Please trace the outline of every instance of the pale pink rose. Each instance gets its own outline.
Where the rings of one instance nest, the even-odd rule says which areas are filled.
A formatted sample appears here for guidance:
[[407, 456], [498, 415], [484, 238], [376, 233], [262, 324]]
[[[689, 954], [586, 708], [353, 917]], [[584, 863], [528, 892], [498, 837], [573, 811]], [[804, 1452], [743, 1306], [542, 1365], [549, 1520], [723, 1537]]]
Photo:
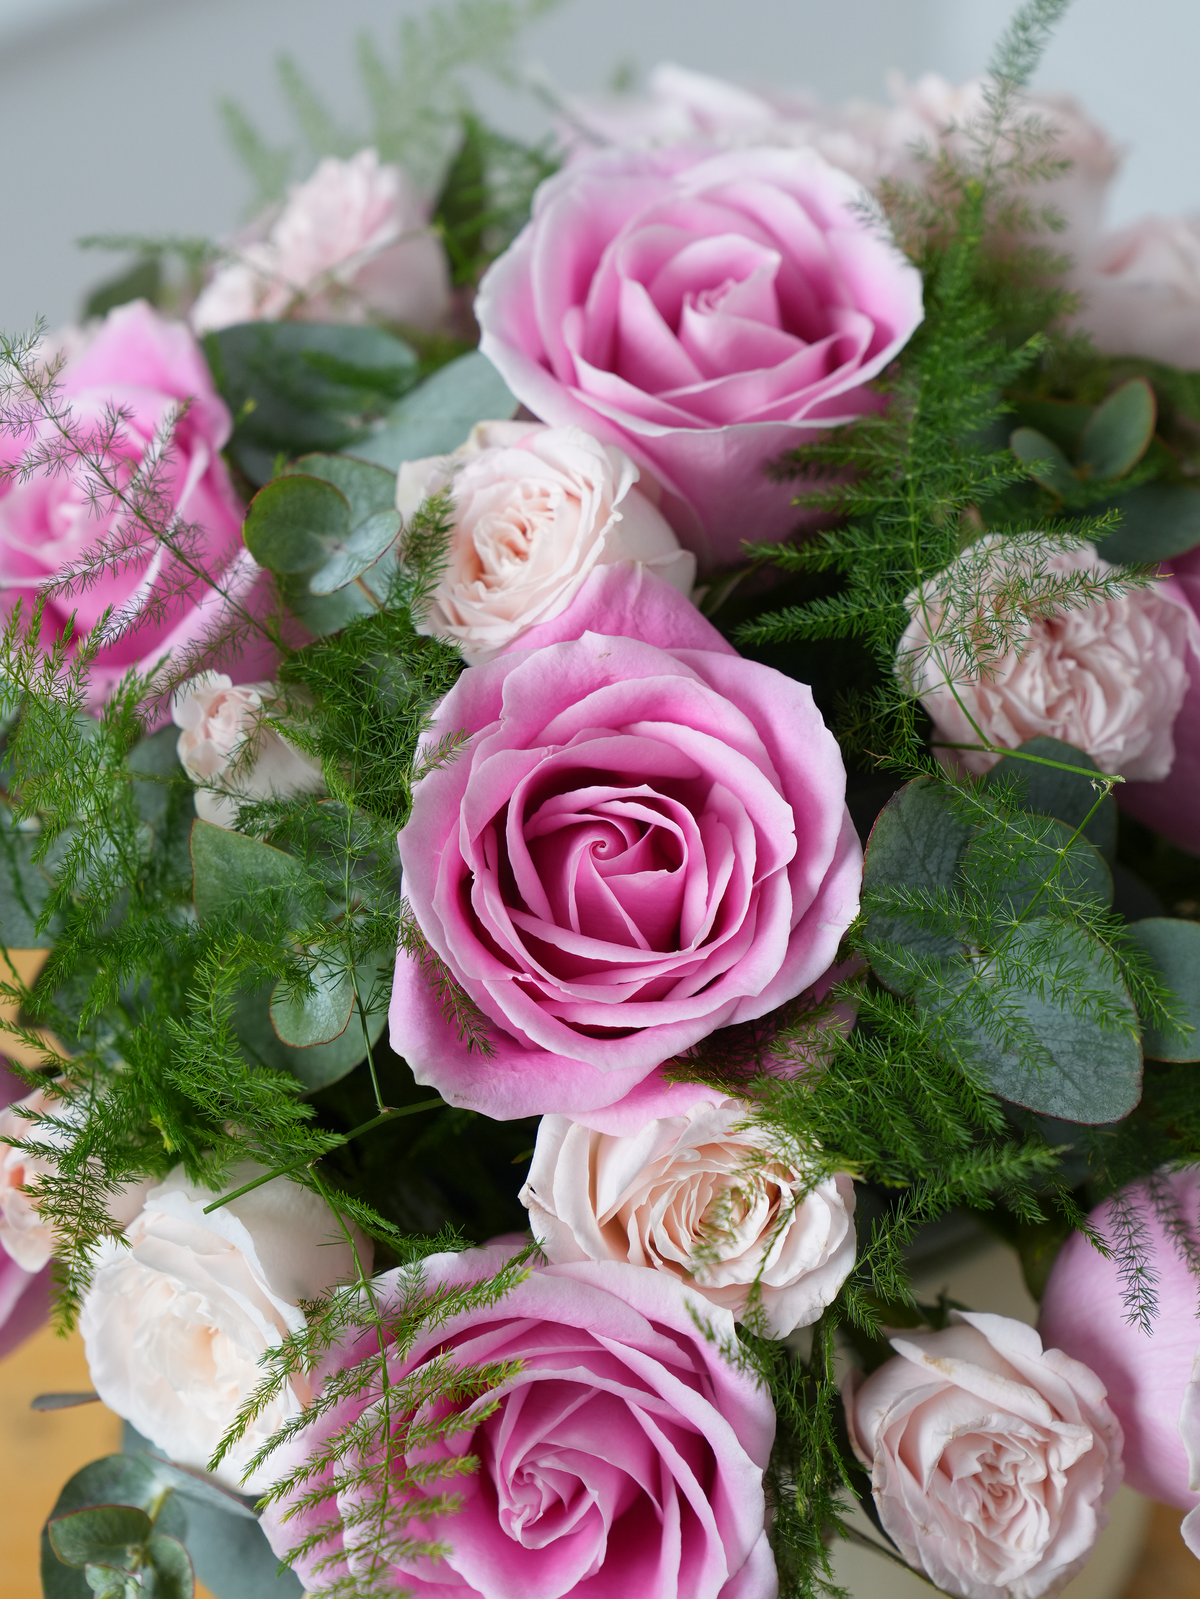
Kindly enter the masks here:
[[662, 510], [705, 571], [741, 560], [743, 539], [778, 540], [798, 523], [790, 487], [766, 476], [766, 463], [880, 403], [867, 385], [902, 349], [923, 317], [920, 274], [897, 250], [881, 223], [862, 214], [867, 192], [811, 149], [746, 148], [719, 153], [680, 146], [649, 151], [602, 151], [573, 164], [540, 186], [529, 225], [485, 274], [476, 306], [483, 349], [516, 395], [536, 416], [555, 426], [574, 424], [625, 450], [663, 486]]
[[[85, 437], [95, 440], [114, 406], [125, 413], [107, 465], [124, 486], [162, 443], [163, 430], [177, 418], [160, 483], [170, 510], [201, 530], [191, 554], [244, 605], [251, 604], [262, 575], [241, 542], [242, 509], [220, 454], [231, 433], [231, 418], [193, 336], [184, 325], [168, 321], [143, 301], [116, 308], [63, 368], [59, 393]], [[75, 622], [76, 637], [95, 626], [109, 607], [115, 607], [121, 630], [100, 651], [90, 675], [91, 704], [97, 708], [128, 670], [148, 671], [160, 659], [200, 641], [224, 605], [217, 589], [198, 583], [159, 544], [97, 581], [46, 604], [42, 636], [47, 642]], [[0, 483], [0, 615], [18, 598], [31, 607], [39, 584], [122, 534], [136, 534], [122, 508], [112, 513], [91, 503], [88, 473], [78, 468], [65, 472], [41, 470], [24, 482]], [[30, 446], [58, 439], [52, 423], [40, 423], [33, 437], [0, 439], [0, 467], [15, 465]], [[155, 585], [187, 586], [162, 614], [146, 610]], [[263, 667], [274, 658], [265, 644], [247, 646], [246, 665]]]
[[[1189, 680], [1183, 703], [1172, 729], [1176, 757], [1166, 777], [1156, 782], [1141, 782], [1119, 785], [1114, 795], [1122, 809], [1194, 854], [1200, 855], [1200, 808], [1195, 799], [1200, 793], [1200, 655], [1193, 649], [1187, 657]], [[1200, 619], [1200, 547], [1168, 563], [1175, 592], [1182, 596], [1195, 619]]]
[[[928, 585], [924, 605], [916, 594], [907, 601], [912, 618], [898, 645], [897, 671], [904, 686], [919, 698], [935, 724], [935, 742], [978, 744], [972, 720], [990, 742], [1010, 750], [1039, 735], [1053, 736], [1087, 752], [1104, 772], [1148, 781], [1169, 773], [1176, 753], [1172, 730], [1188, 687], [1189, 660], [1200, 642], [1200, 630], [1178, 586], [1167, 578], [1117, 598], [1024, 620], [1016, 648], [995, 642], [997, 618], [1010, 617], [1008, 592], [1017, 566], [1024, 560], [1000, 535], [988, 535], [971, 546], [942, 577]], [[949, 583], [975, 596], [976, 647], [985, 647], [986, 673], [973, 677], [947, 621], [945, 597]], [[1045, 564], [1051, 574], [1112, 571], [1112, 567], [1087, 546], [1054, 554]], [[946, 752], [975, 774], [988, 770], [1001, 757], [976, 750]]]
[[396, 505], [407, 522], [424, 500], [453, 483], [455, 520], [448, 561], [418, 630], [455, 641], [469, 665], [485, 664], [532, 627], [562, 613], [594, 566], [639, 560], [686, 596], [695, 578], [695, 557], [683, 550], [664, 518], [636, 487], [639, 470], [622, 450], [604, 445], [578, 428], [551, 428], [525, 422], [498, 421], [476, 424], [466, 444], [452, 455], [403, 463], [398, 474]]
[[728, 1098], [714, 1106], [699, 1100], [682, 1115], [652, 1120], [635, 1133], [623, 1136], [598, 1132], [557, 1115], [543, 1116], [528, 1177], [520, 1196], [529, 1213], [532, 1230], [550, 1261], [616, 1260], [671, 1273], [741, 1322], [754, 1295], [753, 1323], [777, 1339], [816, 1320], [837, 1293], [855, 1262], [853, 1179], [841, 1173], [814, 1184], [803, 1159], [782, 1157], [766, 1128], [750, 1123], [750, 1106]]
[[[804, 90], [751, 89], [665, 62], [650, 72], [643, 93], [569, 98], [565, 103], [572, 123], [562, 131], [567, 147], [576, 157], [599, 144], [646, 147], [680, 144], [809, 146], [872, 190], [884, 179], [919, 185], [928, 179], [931, 158], [941, 147], [968, 161], [972, 154], [968, 130], [986, 120], [985, 79], [976, 77], [957, 87], [933, 72], [910, 83], [896, 71], [886, 76], [891, 105], [856, 99], [830, 106]], [[1029, 95], [1024, 110], [1037, 116], [1052, 136], [1052, 157], [1070, 162], [1070, 171], [1025, 191], [1032, 205], [1056, 207], [1067, 223], [1063, 246], [1074, 251], [1088, 245], [1100, 229], [1107, 192], [1119, 164], [1119, 154], [1102, 130], [1070, 96]]]
[[1200, 217], [1148, 216], [1103, 238], [1080, 259], [1071, 283], [1083, 295], [1084, 305], [1074, 324], [1089, 334], [1100, 349], [1113, 354], [1144, 357], [1189, 370], [1200, 368]]
[[[721, 1342], [736, 1339], [732, 1319], [667, 1276], [612, 1262], [537, 1267], [495, 1303], [440, 1318], [388, 1361], [400, 1470], [436, 1469], [471, 1453], [479, 1469], [451, 1478], [459, 1509], [416, 1519], [398, 1487], [389, 1506], [392, 1523], [446, 1547], [439, 1561], [405, 1551], [393, 1536], [378, 1577], [371, 1571], [369, 1504], [355, 1473], [376, 1462], [358, 1451], [323, 1468], [308, 1487], [329, 1493], [323, 1503], [303, 1504], [294, 1492], [267, 1506], [261, 1523], [277, 1554], [320, 1532], [294, 1569], [313, 1590], [358, 1577], [424, 1599], [562, 1599], [573, 1593], [603, 1599], [774, 1599], [779, 1586], [765, 1526], [763, 1480], [776, 1424], [769, 1391], [723, 1356]], [[382, 1305], [415, 1306], [421, 1286], [428, 1295], [486, 1283], [513, 1254], [512, 1248], [492, 1247], [430, 1257], [418, 1271], [391, 1271], [375, 1281]], [[358, 1436], [367, 1439], [379, 1388], [374, 1379], [330, 1408], [278, 1452], [277, 1476], [307, 1465], [335, 1434], [359, 1424]], [[455, 1430], [423, 1443], [413, 1428], [445, 1414], [431, 1402], [404, 1409], [444, 1388], [447, 1370], [504, 1362], [516, 1369], [476, 1401], [462, 1400]], [[374, 1332], [328, 1353], [315, 1384], [379, 1354]]]
[[[1043, 1337], [1097, 1373], [1124, 1432], [1124, 1458], [1129, 1485], [1148, 1497], [1194, 1512], [1200, 1505], [1200, 1481], [1194, 1473], [1200, 1434], [1196, 1409], [1196, 1360], [1200, 1347], [1196, 1271], [1177, 1238], [1186, 1238], [1194, 1252], [1200, 1245], [1196, 1219], [1200, 1208], [1200, 1169], [1166, 1172], [1123, 1190], [1119, 1213], [1110, 1199], [1093, 1211], [1088, 1220], [1116, 1256], [1107, 1260], [1082, 1234], [1072, 1233], [1055, 1259], [1043, 1297], [1039, 1325]], [[1127, 1304], [1131, 1287], [1127, 1266], [1131, 1228], [1139, 1261], [1147, 1265], [1156, 1308], [1148, 1333], [1131, 1320]]]
[[348, 160], [325, 158], [308, 181], [292, 187], [280, 213], [272, 220], [263, 218], [254, 231], [261, 235], [236, 247], [235, 259], [219, 267], [191, 310], [192, 325], [201, 333], [248, 321], [293, 318], [321, 321], [357, 322], [384, 319], [431, 331], [443, 317], [449, 305], [449, 275], [443, 248], [428, 225], [428, 208], [401, 167], [380, 163], [377, 152], [367, 148]]
[[1085, 1564], [1108, 1518], [1106, 1505], [1122, 1481], [1122, 1431], [1098, 1376], [1057, 1348], [1045, 1348], [1036, 1331], [1021, 1322], [994, 1314], [957, 1313], [944, 1331], [906, 1331], [890, 1340], [898, 1354], [864, 1380], [858, 1375], [847, 1384], [847, 1420], [854, 1451], [871, 1472], [872, 1492], [883, 1527], [909, 1562], [939, 1588], [962, 1599], [1033, 1599], [1056, 1593]]
[[[146, 1196], [144, 1207], [126, 1230], [123, 1243], [103, 1243], [79, 1319], [90, 1373], [102, 1401], [180, 1465], [203, 1469], [240, 1408], [263, 1379], [260, 1357], [286, 1334], [304, 1329], [302, 1301], [318, 1299], [337, 1283], [356, 1281], [354, 1255], [331, 1211], [316, 1195], [285, 1178], [277, 1178], [205, 1216], [204, 1209], [217, 1195], [193, 1185], [179, 1167]], [[252, 1424], [243, 1440], [226, 1457], [216, 1475], [229, 1486], [260, 1492], [273, 1478], [270, 1469], [242, 1478], [252, 1456], [311, 1396], [309, 1385], [298, 1375]], [[262, 1169], [245, 1163], [232, 1171], [225, 1193], [257, 1177]], [[373, 1246], [353, 1229], [362, 1269], [370, 1271]]]
[[182, 729], [177, 742], [178, 758], [195, 786], [194, 803], [199, 819], [234, 831], [239, 804], [274, 797], [285, 799], [301, 793], [325, 791], [322, 763], [286, 741], [266, 720], [276, 688], [272, 683], [233, 685], [227, 675], [209, 671], [184, 684], [173, 699], [172, 715], [175, 725]]
[[[45, 1322], [49, 1312], [51, 1273], [48, 1264], [34, 1273], [23, 1269], [5, 1248], [0, 1247], [0, 1359], [8, 1354]], [[22, 1082], [8, 1070], [4, 1057], [0, 1054], [0, 1102], [7, 1106], [13, 1097], [22, 1094]]]
[[[48, 1264], [56, 1248], [54, 1228], [40, 1217], [36, 1198], [24, 1191], [42, 1178], [56, 1174], [58, 1167], [51, 1157], [12, 1147], [15, 1142], [31, 1142], [57, 1150], [68, 1145], [72, 1128], [84, 1116], [81, 1102], [67, 1102], [38, 1088], [0, 1110], [0, 1247], [27, 1272], [36, 1273]], [[108, 1200], [109, 1219], [119, 1226], [125, 1225], [140, 1211], [149, 1182], [128, 1184]], [[37, 1122], [42, 1117], [54, 1118], [52, 1122]]]
[[805, 685], [738, 655], [685, 598], [639, 565], [596, 567], [567, 610], [487, 666], [467, 668], [436, 711], [428, 741], [463, 729], [470, 743], [419, 781], [399, 844], [408, 903], [425, 937], [490, 1023], [491, 1056], [474, 1053], [446, 1015], [418, 960], [399, 952], [390, 1011], [391, 1042], [422, 1082], [432, 1084], [450, 1101], [501, 1119], [553, 1111], [619, 1133], [686, 1108], [701, 1091], [663, 1080], [660, 1065], [720, 1027], [764, 1016], [823, 977], [858, 906], [862, 854], [846, 808], [844, 763]]

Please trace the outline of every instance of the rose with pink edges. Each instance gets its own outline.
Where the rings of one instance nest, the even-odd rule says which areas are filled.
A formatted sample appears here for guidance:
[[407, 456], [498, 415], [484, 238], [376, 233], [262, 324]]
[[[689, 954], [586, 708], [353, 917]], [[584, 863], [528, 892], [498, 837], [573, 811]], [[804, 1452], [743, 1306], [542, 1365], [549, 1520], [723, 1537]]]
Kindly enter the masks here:
[[[245, 604], [262, 575], [240, 541], [243, 512], [220, 453], [232, 430], [231, 415], [215, 388], [204, 357], [188, 328], [163, 317], [143, 301], [113, 310], [93, 338], [82, 343], [63, 368], [58, 395], [83, 439], [101, 438], [115, 408], [123, 414], [109, 453], [108, 468], [125, 487], [170, 430], [171, 440], [159, 482], [173, 515], [199, 529], [192, 552], [213, 578]], [[91, 701], [97, 708], [128, 670], [148, 671], [163, 655], [180, 654], [203, 638], [226, 604], [217, 588], [181, 571], [178, 598], [161, 610], [153, 601], [172, 559], [161, 542], [87, 586], [48, 601], [42, 622], [45, 641], [65, 630], [73, 613], [76, 638], [93, 628], [111, 606], [117, 626], [89, 673]], [[23, 481], [0, 479], [0, 613], [7, 612], [17, 598], [31, 606], [41, 584], [114, 539], [136, 542], [122, 525], [129, 512], [92, 504], [88, 472], [42, 469]], [[0, 467], [16, 467], [26, 451], [41, 444], [53, 447], [58, 437], [54, 424], [45, 420], [30, 439], [8, 436], [0, 446]], [[258, 644], [242, 657], [251, 674], [273, 663], [274, 652]]]
[[465, 729], [468, 747], [421, 780], [399, 842], [407, 901], [424, 936], [489, 1022], [493, 1054], [474, 1053], [448, 1020], [417, 959], [400, 951], [390, 1010], [391, 1042], [417, 1075], [450, 1101], [501, 1119], [555, 1111], [615, 1133], [687, 1108], [702, 1091], [663, 1080], [660, 1065], [720, 1027], [762, 1017], [825, 975], [858, 906], [862, 853], [846, 808], [843, 760], [805, 685], [738, 655], [680, 594], [639, 567], [614, 566], [595, 570], [564, 614], [525, 635], [530, 646], [466, 671], [438, 708], [428, 741]]
[[476, 306], [482, 347], [518, 398], [545, 423], [578, 426], [623, 449], [663, 486], [662, 509], [703, 571], [742, 560], [742, 540], [779, 540], [798, 522], [790, 487], [767, 478], [766, 463], [878, 404], [866, 386], [906, 344], [923, 316], [920, 274], [898, 251], [881, 222], [867, 217], [868, 191], [809, 149], [744, 148], [720, 154], [678, 147], [660, 150], [602, 152], [572, 165], [540, 187], [529, 225], [484, 276]]
[[[356, 1488], [356, 1468], [369, 1462], [353, 1455], [318, 1474], [305, 1491], [327, 1490], [328, 1500], [304, 1506], [294, 1493], [267, 1507], [261, 1525], [281, 1556], [310, 1533], [327, 1532], [294, 1567], [305, 1585], [320, 1589], [340, 1577], [373, 1577], [418, 1599], [558, 1599], [578, 1592], [605, 1599], [775, 1599], [778, 1581], [766, 1533], [763, 1478], [776, 1422], [768, 1390], [724, 1359], [717, 1340], [735, 1338], [732, 1320], [667, 1277], [608, 1261], [538, 1268], [494, 1304], [452, 1314], [387, 1362], [392, 1395], [417, 1394], [434, 1359], [469, 1369], [515, 1361], [520, 1368], [474, 1402], [460, 1401], [461, 1425], [423, 1445], [405, 1443], [407, 1416], [396, 1416], [399, 1467], [432, 1469], [471, 1453], [479, 1469], [450, 1478], [462, 1503], [456, 1512], [400, 1522], [410, 1537], [445, 1544], [442, 1560], [390, 1551], [382, 1574], [368, 1540], [376, 1519]], [[341, 1400], [279, 1451], [273, 1470], [280, 1477], [309, 1462], [331, 1437], [358, 1423], [367, 1432], [378, 1387]], [[452, 1291], [490, 1280], [515, 1251], [494, 1246], [424, 1262], [423, 1291]], [[315, 1384], [378, 1353], [374, 1332], [330, 1354]], [[382, 1306], [413, 1303], [418, 1283], [408, 1272], [394, 1270], [375, 1281]], [[445, 1389], [445, 1370], [430, 1381], [430, 1392]], [[422, 1408], [413, 1422], [441, 1419]], [[693, 1318], [712, 1323], [714, 1341]]]

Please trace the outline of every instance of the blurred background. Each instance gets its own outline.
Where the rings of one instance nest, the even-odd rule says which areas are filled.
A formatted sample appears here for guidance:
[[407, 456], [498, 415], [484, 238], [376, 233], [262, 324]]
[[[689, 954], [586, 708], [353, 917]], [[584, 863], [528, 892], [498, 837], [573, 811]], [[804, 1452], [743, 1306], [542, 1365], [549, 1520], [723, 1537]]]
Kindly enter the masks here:
[[[15, 333], [40, 313], [54, 325], [77, 315], [84, 287], [114, 272], [119, 260], [75, 247], [77, 238], [95, 232], [220, 236], [244, 217], [252, 189], [228, 142], [216, 103], [230, 96], [277, 142], [296, 139], [274, 73], [275, 57], [285, 49], [321, 87], [332, 110], [347, 124], [366, 120], [355, 64], [355, 35], [365, 29], [391, 54], [400, 20], [428, 11], [428, 0], [152, 0], [0, 0], [0, 143], [5, 166], [0, 241], [0, 328]], [[670, 0], [566, 0], [528, 30], [522, 56], [544, 68], [565, 92], [597, 89], [621, 66], [643, 70], [664, 59], [751, 83], [809, 86], [826, 98], [885, 98], [884, 74], [893, 67], [912, 77], [930, 69], [956, 81], [980, 71], [1014, 0]], [[1109, 222], [1124, 222], [1147, 211], [1200, 210], [1200, 96], [1196, 91], [1200, 6], [1196, 0], [1075, 0], [1038, 74], [1038, 87], [1075, 93], [1128, 154], [1113, 194]], [[546, 121], [532, 99], [483, 85], [482, 104], [515, 132], [536, 132]]]

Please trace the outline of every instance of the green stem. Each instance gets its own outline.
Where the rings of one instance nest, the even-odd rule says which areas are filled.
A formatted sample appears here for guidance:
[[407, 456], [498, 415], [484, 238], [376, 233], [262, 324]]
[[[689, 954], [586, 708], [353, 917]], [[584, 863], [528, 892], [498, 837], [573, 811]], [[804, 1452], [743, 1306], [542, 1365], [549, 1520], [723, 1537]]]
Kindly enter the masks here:
[[934, 740], [931, 747], [978, 752], [1019, 759], [1088, 778], [1109, 785], [1122, 783], [1126, 780], [1118, 774], [1100, 774], [1095, 771], [1037, 756], [1019, 749], [1008, 749], [985, 742], [976, 744]]
[[305, 1157], [280, 1167], [272, 1169], [233, 1191], [219, 1197], [205, 1207], [203, 1213], [208, 1214], [272, 1180], [310, 1166], [334, 1149], [341, 1147], [381, 1125], [446, 1104], [439, 1096], [407, 1106], [389, 1109], [338, 1138], [320, 1155]]

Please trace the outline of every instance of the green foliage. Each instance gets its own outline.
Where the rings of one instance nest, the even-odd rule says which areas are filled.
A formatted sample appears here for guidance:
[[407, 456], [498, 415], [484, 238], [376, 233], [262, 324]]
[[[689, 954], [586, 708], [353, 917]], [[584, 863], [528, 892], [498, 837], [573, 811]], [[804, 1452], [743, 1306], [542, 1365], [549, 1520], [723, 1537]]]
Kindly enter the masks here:
[[1153, 1026], [1145, 1028], [1143, 1041], [1146, 1054], [1153, 1059], [1172, 1062], [1200, 1062], [1200, 923], [1164, 918], [1150, 918], [1130, 924], [1127, 935], [1145, 951], [1153, 968], [1163, 982], [1181, 1001], [1181, 1029], [1167, 1030]]
[[357, 455], [396, 472], [404, 461], [447, 454], [463, 443], [477, 422], [510, 418], [517, 409], [517, 402], [491, 362], [474, 350], [440, 368], [398, 403], [370, 437], [354, 447]]

